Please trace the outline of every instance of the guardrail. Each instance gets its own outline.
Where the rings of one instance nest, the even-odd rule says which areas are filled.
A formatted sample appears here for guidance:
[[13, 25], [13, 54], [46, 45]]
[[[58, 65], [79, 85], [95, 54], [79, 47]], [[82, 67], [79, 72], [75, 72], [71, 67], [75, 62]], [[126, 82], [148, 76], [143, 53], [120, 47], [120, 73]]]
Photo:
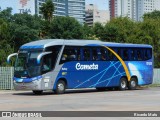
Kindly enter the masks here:
[[[12, 90], [13, 88], [13, 74], [14, 68], [12, 67], [0, 67], [0, 90]], [[153, 84], [160, 84], [160, 68], [157, 69], [157, 68], [154, 69]]]
[[3, 90], [9, 90], [13, 89], [13, 72], [14, 68], [12, 67], [0, 67], [0, 89]]
[[154, 68], [153, 83], [154, 84], [160, 84], [160, 68]]

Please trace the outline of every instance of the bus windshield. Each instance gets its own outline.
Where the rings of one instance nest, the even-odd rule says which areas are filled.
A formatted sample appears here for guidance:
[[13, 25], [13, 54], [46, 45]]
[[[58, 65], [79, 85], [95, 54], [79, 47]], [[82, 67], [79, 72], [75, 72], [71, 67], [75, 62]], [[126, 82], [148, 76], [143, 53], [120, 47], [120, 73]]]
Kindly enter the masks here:
[[40, 64], [37, 64], [37, 56], [42, 52], [40, 51], [33, 51], [27, 52], [29, 51], [23, 52], [20, 51], [16, 60], [15, 67], [15, 77], [33, 77], [37, 76], [41, 74], [41, 68]]

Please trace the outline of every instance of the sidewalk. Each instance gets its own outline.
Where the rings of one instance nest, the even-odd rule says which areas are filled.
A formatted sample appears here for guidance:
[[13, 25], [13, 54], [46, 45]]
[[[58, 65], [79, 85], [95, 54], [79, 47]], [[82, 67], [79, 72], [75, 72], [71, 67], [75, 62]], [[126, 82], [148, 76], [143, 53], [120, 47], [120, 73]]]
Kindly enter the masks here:
[[10, 90], [0, 90], [0, 94], [4, 94], [15, 93], [28, 92], [33, 92], [31, 91], [22, 91]]

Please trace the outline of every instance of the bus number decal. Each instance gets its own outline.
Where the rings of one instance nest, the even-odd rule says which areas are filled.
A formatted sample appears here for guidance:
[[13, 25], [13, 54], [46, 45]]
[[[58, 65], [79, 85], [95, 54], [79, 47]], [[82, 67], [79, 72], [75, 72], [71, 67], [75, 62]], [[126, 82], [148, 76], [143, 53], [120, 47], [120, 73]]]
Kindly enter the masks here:
[[152, 62], [146, 62], [146, 65], [150, 65], [148, 66], [152, 65]]

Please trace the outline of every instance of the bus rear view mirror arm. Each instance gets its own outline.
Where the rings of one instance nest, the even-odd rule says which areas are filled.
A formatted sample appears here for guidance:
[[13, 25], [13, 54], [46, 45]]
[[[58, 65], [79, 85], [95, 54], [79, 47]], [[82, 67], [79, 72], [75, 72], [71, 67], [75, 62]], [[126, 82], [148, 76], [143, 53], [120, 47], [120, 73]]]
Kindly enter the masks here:
[[14, 56], [17, 56], [19, 54], [17, 53], [12, 53], [14, 54], [10, 54], [7, 58], [7, 62], [9, 65], [10, 61], [10, 58]]
[[49, 54], [53, 53], [51, 52], [44, 52], [40, 54], [39, 54], [37, 58], [37, 63], [40, 64], [40, 61], [43, 56]]

